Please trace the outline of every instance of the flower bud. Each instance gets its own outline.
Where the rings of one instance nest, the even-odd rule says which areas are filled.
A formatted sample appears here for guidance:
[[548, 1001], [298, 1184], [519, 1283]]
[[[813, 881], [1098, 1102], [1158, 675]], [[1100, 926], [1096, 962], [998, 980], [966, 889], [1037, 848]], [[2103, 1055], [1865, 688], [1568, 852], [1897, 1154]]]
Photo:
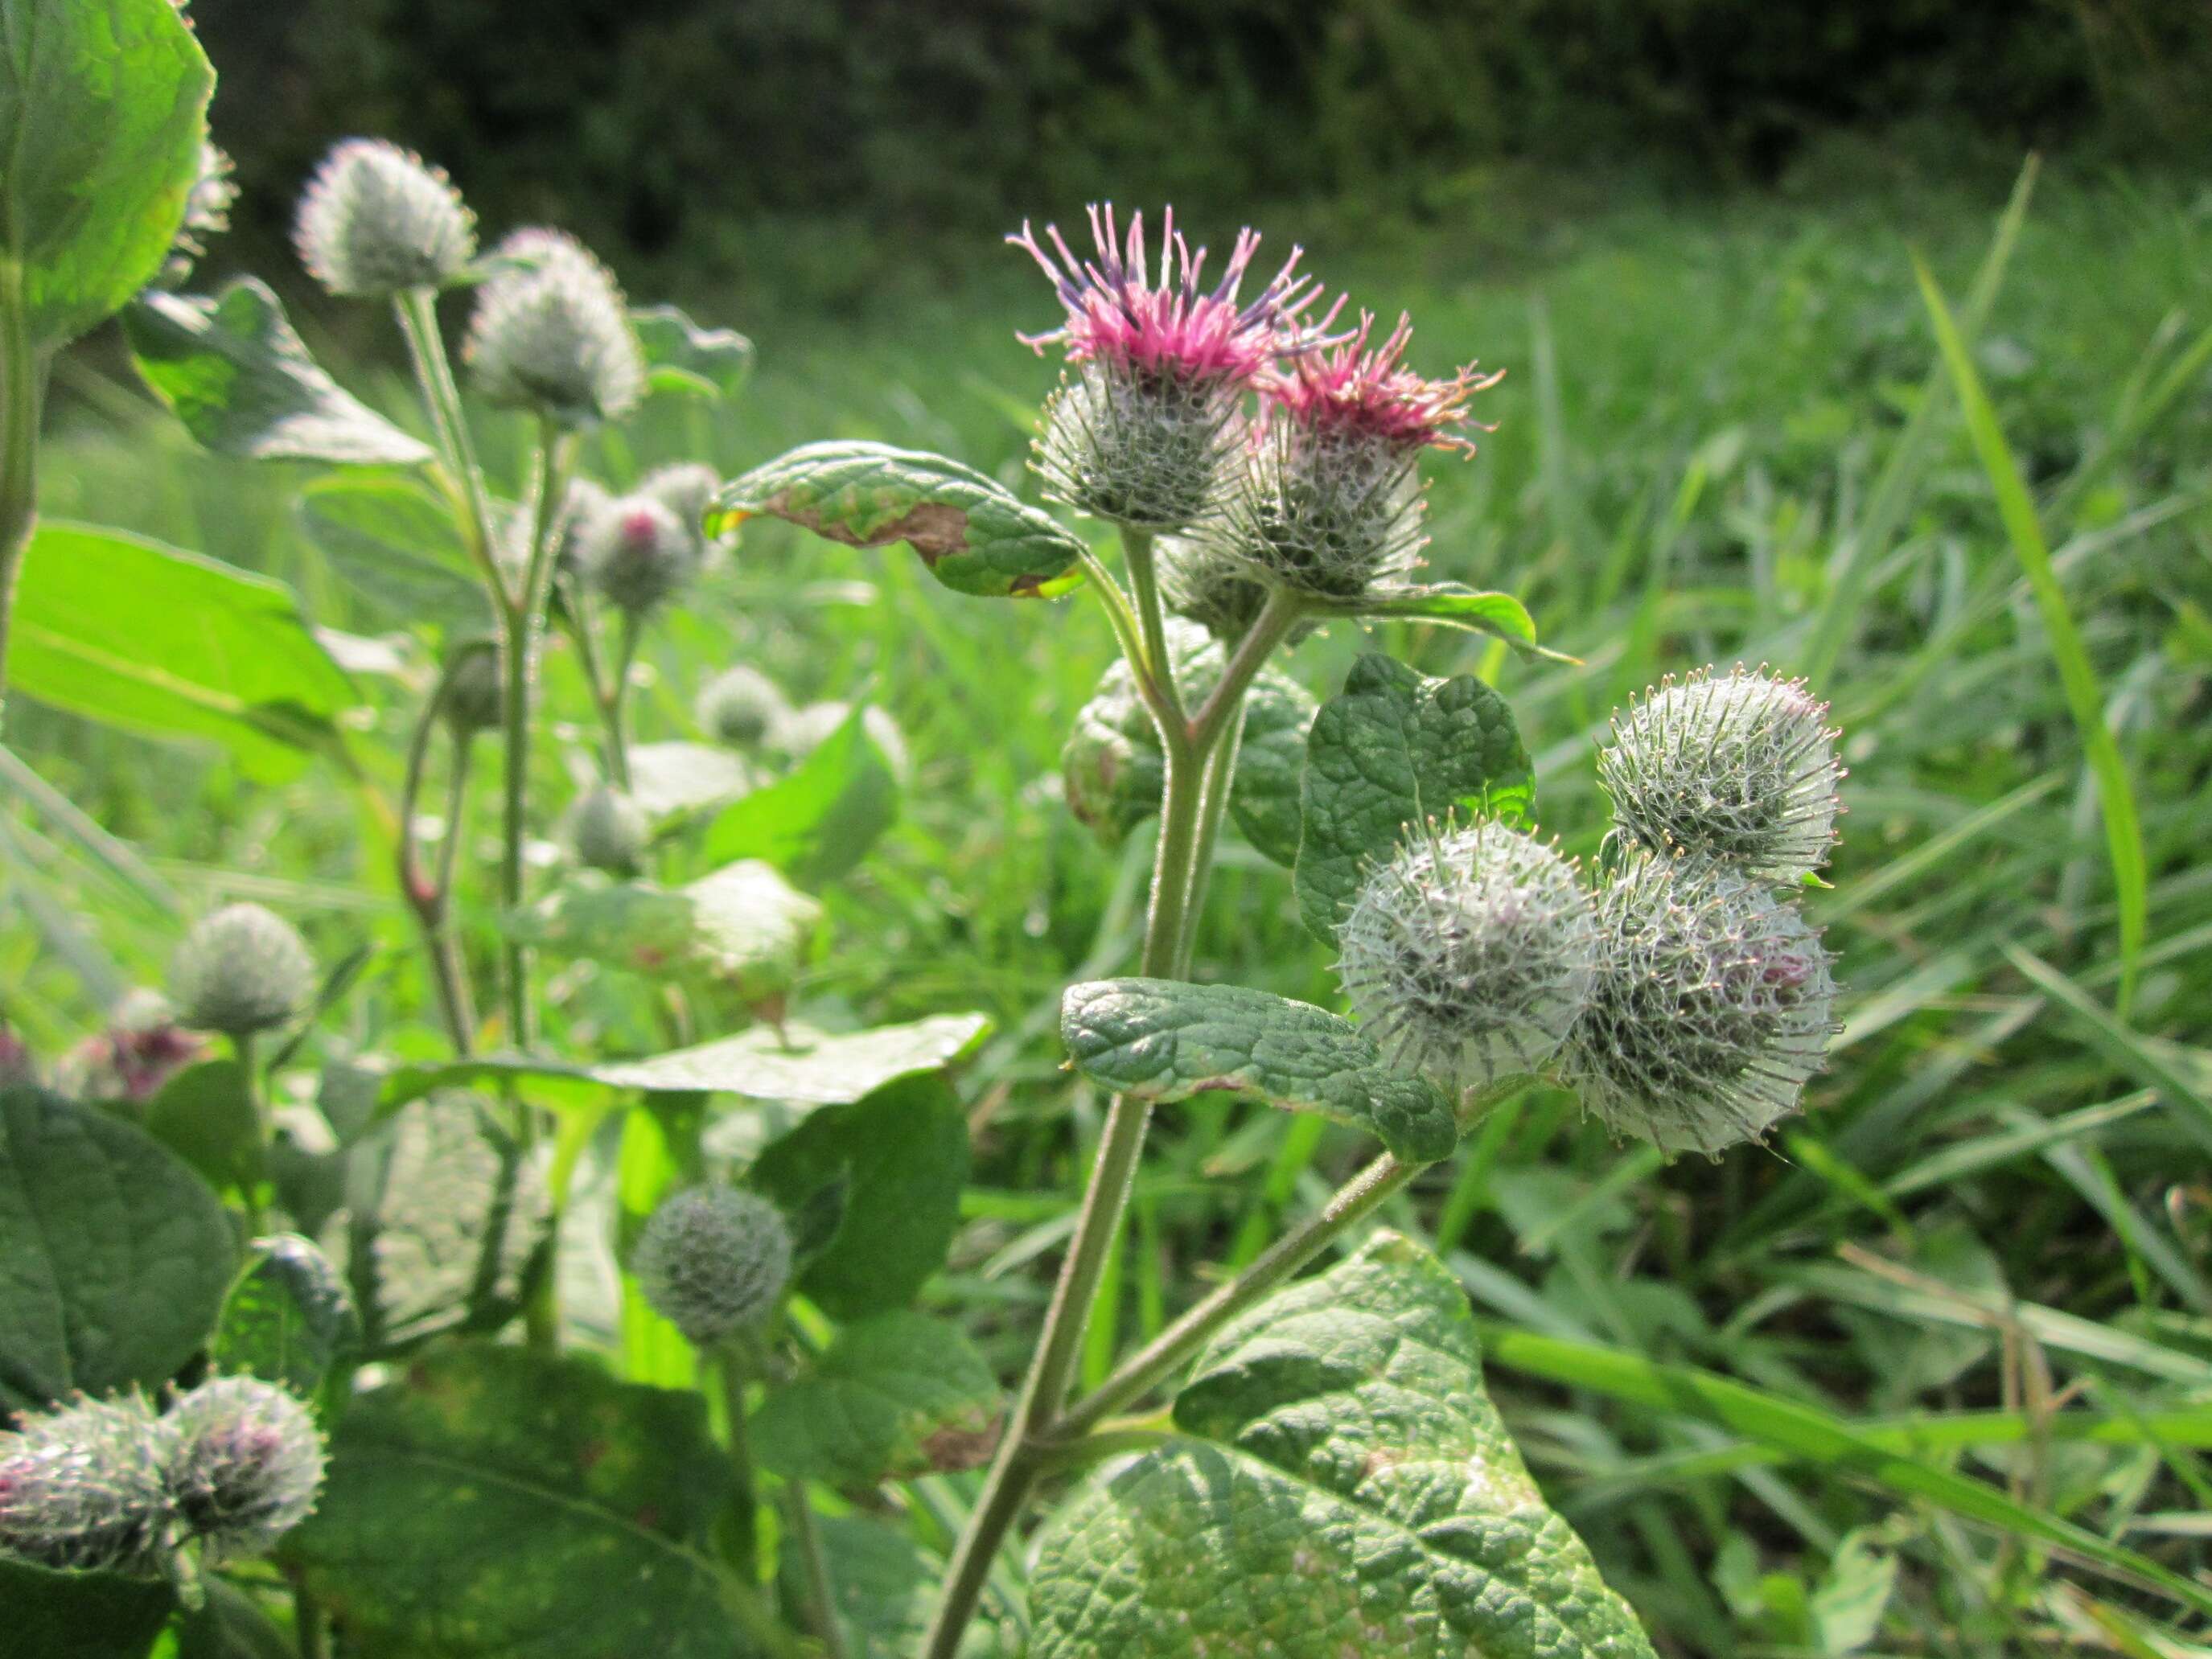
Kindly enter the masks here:
[[697, 574], [704, 543], [664, 501], [651, 495], [636, 494], [614, 499], [585, 520], [576, 541], [577, 560], [584, 578], [616, 608], [639, 617], [653, 611], [678, 592]]
[[111, 1571], [146, 1580], [161, 1577], [173, 1544], [174, 1510], [164, 1470], [172, 1439], [142, 1398], [133, 1394], [106, 1401], [82, 1399], [49, 1413], [27, 1414], [13, 1433], [0, 1433], [0, 1555], [60, 1571]]
[[762, 745], [779, 723], [790, 717], [790, 707], [777, 685], [751, 666], [738, 665], [708, 680], [698, 695], [695, 713], [699, 726], [718, 741], [738, 748], [750, 749]]
[[290, 924], [258, 904], [241, 902], [213, 913], [191, 928], [172, 962], [169, 988], [183, 1025], [240, 1038], [287, 1024], [306, 1010], [315, 990], [316, 966], [307, 945]]
[[322, 1439], [307, 1407], [284, 1389], [250, 1376], [211, 1378], [178, 1399], [163, 1420], [172, 1437], [166, 1477], [179, 1517], [188, 1532], [200, 1540], [205, 1558], [210, 1564], [264, 1554], [313, 1510], [326, 1462]]
[[155, 280], [155, 286], [172, 292], [182, 287], [205, 252], [209, 240], [229, 229], [229, 211], [238, 195], [231, 158], [214, 143], [202, 142], [198, 176], [187, 196], [185, 212], [169, 254]]
[[708, 1346], [758, 1319], [773, 1307], [789, 1278], [793, 1248], [788, 1227], [776, 1206], [754, 1193], [726, 1186], [708, 1186], [673, 1194], [655, 1209], [639, 1241], [633, 1265], [646, 1299], [697, 1346]]
[[1756, 1139], [1798, 1104], [1804, 1085], [1824, 1064], [1827, 1041], [1837, 1030], [1830, 955], [1796, 908], [1726, 867], [1706, 861], [1644, 854], [1623, 869], [1598, 900], [1599, 958], [1587, 1002], [1564, 1051], [1562, 1071], [1589, 1109], [1617, 1133], [1648, 1139], [1669, 1152], [1694, 1147], [1713, 1156], [1736, 1142]]
[[474, 218], [445, 173], [410, 152], [383, 140], [356, 138], [342, 142], [330, 152], [301, 198], [295, 231], [295, 244], [307, 270], [331, 294], [343, 297], [386, 298], [410, 289], [443, 287], [460, 274], [475, 253]]
[[1740, 665], [1725, 678], [1701, 669], [1679, 684], [1665, 682], [1613, 725], [1615, 745], [1601, 750], [1598, 775], [1613, 802], [1615, 821], [1631, 842], [1656, 853], [1683, 852], [1720, 860], [1751, 878], [1778, 885], [1796, 884], [1826, 861], [1839, 811], [1837, 732], [1825, 725], [1827, 706], [1814, 698], [1802, 682], [1778, 680], [1763, 669], [1749, 673]]
[[179, 1025], [167, 999], [149, 988], [138, 988], [125, 994], [114, 1009], [108, 1029], [82, 1042], [58, 1067], [58, 1084], [70, 1097], [84, 1101], [148, 1102], [178, 1072], [204, 1057], [205, 1041]]
[[671, 511], [694, 541], [704, 544], [704, 520], [722, 481], [714, 468], [698, 463], [678, 463], [659, 468], [638, 483], [635, 494], [659, 501]]
[[1557, 1052], [1584, 1004], [1598, 951], [1595, 910], [1573, 865], [1534, 837], [1492, 821], [1411, 838], [1391, 861], [1372, 872], [1341, 927], [1340, 978], [1365, 1030], [1401, 1069], [1417, 1070], [1452, 1092], [1541, 1066]]
[[488, 640], [471, 640], [458, 644], [448, 655], [441, 714], [456, 738], [464, 742], [479, 732], [497, 727], [502, 723], [505, 702], [502, 667], [496, 643]]
[[497, 257], [512, 263], [483, 285], [463, 349], [482, 395], [496, 405], [531, 410], [568, 428], [621, 418], [635, 407], [642, 392], [643, 363], [621, 292], [611, 273], [582, 246], [560, 232], [541, 230], [516, 233], [501, 242]]
[[618, 876], [635, 875], [651, 836], [651, 825], [644, 811], [626, 793], [601, 783], [580, 796], [570, 811], [568, 827], [571, 846], [580, 864]]

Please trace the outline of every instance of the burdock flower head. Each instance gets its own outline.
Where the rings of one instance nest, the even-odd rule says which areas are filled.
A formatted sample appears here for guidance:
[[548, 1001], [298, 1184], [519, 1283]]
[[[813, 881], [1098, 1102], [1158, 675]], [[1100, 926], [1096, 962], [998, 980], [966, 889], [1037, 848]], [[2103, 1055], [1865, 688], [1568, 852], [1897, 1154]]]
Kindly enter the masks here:
[[495, 251], [498, 271], [482, 289], [464, 349], [482, 395], [497, 405], [530, 410], [567, 428], [617, 420], [630, 412], [642, 395], [644, 373], [641, 356], [620, 288], [606, 268], [576, 240], [556, 230], [532, 229], [511, 234]]
[[1413, 331], [1406, 316], [1381, 345], [1370, 344], [1374, 318], [1364, 313], [1356, 331], [1324, 349], [1293, 354], [1262, 378], [1263, 408], [1243, 488], [1231, 500], [1224, 522], [1211, 533], [1263, 580], [1326, 602], [1342, 604], [1401, 580], [1417, 565], [1425, 539], [1417, 459], [1430, 447], [1471, 454], [1474, 445], [1459, 429], [1470, 422], [1467, 401], [1502, 377], [1467, 366], [1443, 380], [1425, 380], [1401, 361]]
[[474, 218], [444, 173], [387, 141], [356, 137], [335, 146], [310, 182], [301, 201], [294, 237], [304, 265], [328, 291], [341, 297], [385, 298], [410, 289], [443, 287], [459, 276], [476, 252]]
[[1615, 1131], [1651, 1141], [1668, 1152], [1694, 1148], [1712, 1156], [1739, 1141], [1761, 1139], [1771, 1124], [1796, 1107], [1805, 1084], [1824, 1065], [1836, 993], [1828, 951], [1796, 908], [1759, 884], [1715, 862], [1644, 854], [1625, 867], [1599, 900], [1600, 956], [1587, 1001], [1567, 1040], [1561, 1068], [1585, 1105]]
[[789, 1279], [793, 1259], [792, 1237], [781, 1212], [766, 1199], [744, 1189], [716, 1185], [692, 1188], [670, 1196], [654, 1211], [639, 1240], [633, 1263], [645, 1298], [697, 1346], [709, 1346], [762, 1316], [775, 1304]]
[[1657, 852], [1678, 851], [1722, 860], [1750, 877], [1779, 885], [1796, 884], [1826, 860], [1839, 811], [1837, 732], [1826, 724], [1827, 708], [1802, 682], [1777, 679], [1764, 669], [1749, 673], [1740, 665], [1725, 678], [1701, 669], [1679, 684], [1665, 682], [1613, 725], [1614, 745], [1600, 751], [1599, 771], [1621, 831], [1637, 846]]
[[325, 1468], [323, 1441], [307, 1406], [284, 1389], [252, 1376], [214, 1377], [179, 1397], [163, 1421], [172, 1437], [166, 1476], [181, 1522], [201, 1543], [206, 1559], [214, 1564], [264, 1553], [312, 1511]]
[[1175, 530], [1200, 522], [1217, 511], [1241, 435], [1243, 400], [1279, 353], [1293, 344], [1298, 314], [1316, 297], [1310, 279], [1297, 275], [1297, 250], [1255, 299], [1243, 302], [1239, 292], [1261, 239], [1250, 229], [1241, 231], [1219, 281], [1209, 289], [1200, 286], [1206, 249], [1192, 250], [1167, 212], [1164, 219], [1157, 276], [1149, 270], [1142, 214], [1133, 216], [1124, 240], [1110, 204], [1089, 211], [1096, 258], [1079, 259], [1053, 225], [1046, 228], [1049, 252], [1027, 225], [1010, 242], [1028, 251], [1053, 281], [1067, 316], [1061, 328], [1022, 339], [1039, 350], [1058, 343], [1073, 369], [1048, 403], [1036, 462], [1051, 495], [1073, 507], [1130, 527]]
[[1365, 1030], [1400, 1067], [1419, 1071], [1455, 1091], [1541, 1066], [1558, 1051], [1586, 1000], [1597, 953], [1597, 927], [1592, 904], [1572, 864], [1531, 836], [1493, 821], [1413, 837], [1391, 862], [1376, 869], [1359, 894], [1341, 929], [1340, 978]]
[[164, 1468], [173, 1443], [169, 1432], [136, 1394], [104, 1401], [82, 1398], [45, 1413], [26, 1414], [14, 1432], [0, 1433], [0, 1559], [12, 1559], [59, 1570], [112, 1571], [147, 1579], [161, 1577], [174, 1545], [174, 1514]]
[[170, 988], [180, 1022], [189, 1028], [216, 1031], [237, 1039], [287, 1024], [306, 1011], [316, 989], [316, 965], [306, 943], [289, 922], [257, 903], [239, 902], [214, 912], [193, 927], [177, 951], [170, 969]]

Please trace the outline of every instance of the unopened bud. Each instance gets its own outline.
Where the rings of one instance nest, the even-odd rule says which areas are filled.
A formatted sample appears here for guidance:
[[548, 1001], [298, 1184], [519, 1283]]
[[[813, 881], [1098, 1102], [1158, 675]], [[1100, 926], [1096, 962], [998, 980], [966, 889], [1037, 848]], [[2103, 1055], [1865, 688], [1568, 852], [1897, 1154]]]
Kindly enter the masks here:
[[498, 727], [502, 722], [505, 701], [501, 662], [496, 643], [488, 640], [465, 641], [454, 647], [448, 658], [441, 714], [457, 738], [465, 740], [481, 731]]
[[481, 394], [496, 405], [531, 410], [563, 426], [573, 427], [618, 419], [633, 410], [642, 392], [643, 364], [620, 290], [611, 273], [582, 246], [561, 233], [540, 230], [519, 233], [502, 242], [497, 254], [513, 264], [483, 286], [464, 349]]
[[793, 1247], [788, 1227], [776, 1206], [756, 1194], [725, 1186], [708, 1186], [676, 1194], [656, 1208], [640, 1238], [633, 1264], [647, 1302], [678, 1327], [695, 1346], [708, 1346], [760, 1318], [774, 1306], [790, 1275]]
[[695, 714], [700, 727], [719, 742], [744, 749], [757, 748], [767, 740], [772, 730], [791, 714], [789, 706], [780, 689], [763, 673], [747, 665], [738, 664], [708, 681], [699, 692]]
[[622, 611], [641, 616], [659, 608], [689, 583], [698, 570], [704, 546], [697, 530], [688, 528], [665, 502], [652, 495], [635, 494], [612, 500], [585, 520], [576, 544], [578, 563], [586, 580], [609, 602]]
[[290, 924], [258, 904], [240, 902], [213, 913], [192, 927], [173, 959], [169, 987], [182, 1024], [191, 1028], [218, 1031], [235, 1038], [286, 1024], [304, 1011], [314, 994], [317, 968], [307, 945]]
[[248, 1376], [211, 1378], [178, 1399], [163, 1420], [172, 1439], [167, 1477], [179, 1519], [212, 1564], [264, 1554], [313, 1510], [326, 1462], [321, 1436], [307, 1406], [282, 1388]]
[[580, 864], [618, 876], [635, 875], [650, 838], [651, 826], [645, 812], [628, 794], [602, 783], [580, 796], [570, 811], [568, 828], [571, 846]]
[[640, 482], [635, 493], [659, 501], [668, 507], [694, 539], [704, 543], [704, 519], [722, 481], [714, 468], [698, 463], [678, 463], [656, 469]]
[[198, 175], [187, 196], [185, 213], [169, 255], [155, 283], [157, 287], [173, 291], [184, 286], [212, 239], [229, 229], [229, 211], [238, 195], [231, 158], [213, 143], [202, 142]]
[[161, 1577], [173, 1545], [174, 1512], [165, 1473], [171, 1438], [141, 1397], [132, 1395], [104, 1401], [83, 1399], [48, 1413], [25, 1414], [15, 1432], [0, 1434], [0, 1556], [63, 1571], [106, 1571], [148, 1580]]
[[474, 218], [445, 173], [406, 150], [383, 140], [356, 138], [342, 142], [329, 154], [301, 198], [295, 228], [295, 243], [307, 270], [331, 293], [343, 297], [386, 298], [410, 289], [444, 287], [463, 270], [475, 253]]

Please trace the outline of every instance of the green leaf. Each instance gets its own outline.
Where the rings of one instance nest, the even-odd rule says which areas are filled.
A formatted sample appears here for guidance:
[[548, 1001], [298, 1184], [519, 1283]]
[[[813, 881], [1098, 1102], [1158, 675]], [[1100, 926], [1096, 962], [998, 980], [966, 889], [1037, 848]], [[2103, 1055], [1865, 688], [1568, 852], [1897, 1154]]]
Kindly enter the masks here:
[[303, 489], [297, 505], [302, 528], [334, 575], [383, 617], [414, 627], [430, 623], [465, 635], [489, 633], [494, 616], [481, 580], [470, 568], [449, 505], [426, 480], [410, 472], [351, 471], [314, 479]]
[[716, 861], [759, 859], [808, 885], [822, 885], [850, 872], [896, 816], [897, 781], [877, 741], [865, 728], [866, 707], [856, 705], [837, 728], [784, 778], [734, 800], [708, 825], [702, 844], [705, 856]]
[[576, 872], [514, 923], [514, 933], [557, 955], [586, 959], [656, 978], [701, 975], [732, 985], [747, 1000], [761, 1000], [790, 988], [819, 925], [823, 911], [817, 902], [793, 889], [771, 866], [757, 860], [740, 860], [682, 889], [670, 890], [645, 880], [618, 880], [593, 871]]
[[125, 331], [140, 374], [202, 446], [216, 453], [258, 460], [311, 460], [344, 465], [420, 465], [433, 459], [431, 450], [343, 391], [314, 360], [290, 324], [276, 294], [257, 278], [241, 276], [211, 298], [147, 291], [124, 314]]
[[246, 1372], [286, 1387], [304, 1398], [313, 1398], [337, 1362], [359, 1352], [362, 1334], [360, 1317], [344, 1279], [319, 1249], [304, 1237], [287, 1234], [257, 1241], [222, 1310], [209, 1354], [216, 1368], [229, 1373]]
[[1560, 660], [1572, 661], [1539, 646], [1534, 621], [1521, 601], [1507, 593], [1474, 590], [1455, 582], [1417, 586], [1359, 599], [1351, 608], [1362, 616], [1429, 622], [1500, 637], [1518, 649]]
[[228, 1218], [214, 1195], [190, 1168], [136, 1126], [36, 1088], [19, 1086], [0, 1091], [0, 1403], [35, 1408], [77, 1389], [96, 1394], [167, 1380], [197, 1351], [214, 1323], [238, 1258]]
[[964, 1334], [950, 1322], [911, 1310], [896, 1310], [871, 1316], [842, 1330], [807, 1376], [771, 1390], [750, 1419], [750, 1443], [762, 1466], [792, 1480], [821, 1480], [850, 1492], [938, 1471], [973, 1468], [986, 1461], [992, 1449], [1002, 1397], [992, 1371]]
[[1437, 1659], [1650, 1659], [1652, 1650], [1627, 1605], [1604, 1585], [1584, 1546], [1543, 1501], [1482, 1388], [1479, 1346], [1462, 1291], [1441, 1263], [1411, 1241], [1385, 1232], [1333, 1271], [1278, 1293], [1221, 1332], [1175, 1406], [1176, 1424], [1191, 1437], [1106, 1471], [1047, 1525], [1032, 1582], [1033, 1659], [1172, 1659], [1200, 1654], [1331, 1659], [1350, 1653]]
[[1076, 984], [1062, 996], [1061, 1031], [1073, 1068], [1103, 1087], [1164, 1104], [1212, 1091], [1247, 1095], [1293, 1112], [1312, 1112], [1373, 1133], [1392, 1153], [1408, 1163], [1431, 1163], [1449, 1156], [1457, 1141], [1453, 1103], [1431, 1082], [1390, 1071], [1374, 1043], [1346, 1021], [1319, 1008], [1249, 988], [1125, 977]]
[[1315, 935], [1333, 945], [1340, 915], [1356, 896], [1369, 868], [1389, 859], [1407, 829], [1455, 814], [1520, 816], [1531, 805], [1534, 774], [1509, 706], [1495, 690], [1470, 675], [1432, 680], [1386, 656], [1365, 653], [1354, 664], [1342, 694], [1323, 705], [1313, 725], [1304, 781], [1302, 838], [1295, 872], [1301, 915]]
[[765, 1149], [750, 1172], [749, 1182], [791, 1212], [841, 1176], [848, 1182], [844, 1218], [828, 1244], [799, 1272], [797, 1286], [836, 1319], [852, 1320], [908, 1304], [944, 1260], [958, 1223], [959, 1196], [969, 1164], [966, 1118], [952, 1090], [941, 1078], [928, 1074], [891, 1083], [853, 1104], [823, 1108]]
[[666, 304], [632, 310], [629, 317], [646, 362], [647, 390], [719, 399], [734, 396], [749, 376], [756, 357], [753, 343], [732, 329], [700, 327], [677, 307]]
[[[858, 1516], [819, 1516], [815, 1518], [850, 1659], [911, 1659], [922, 1651], [946, 1576], [945, 1561], [902, 1531], [882, 1522]], [[958, 1650], [959, 1659], [1012, 1659], [1021, 1651], [1018, 1639], [1004, 1637], [981, 1615], [969, 1626]]]
[[33, 346], [50, 347], [75, 338], [122, 308], [161, 269], [183, 220], [187, 198], [198, 176], [214, 73], [179, 9], [169, 0], [0, 0], [0, 268], [12, 267]]
[[755, 762], [726, 750], [696, 743], [678, 740], [635, 745], [628, 750], [630, 797], [653, 821], [698, 813], [718, 808], [762, 787], [763, 774]]
[[295, 1659], [296, 1650], [252, 1598], [221, 1577], [211, 1577], [205, 1581], [206, 1600], [203, 1606], [179, 1620], [162, 1644], [155, 1649], [150, 1659]]
[[168, 1079], [147, 1105], [144, 1125], [148, 1132], [188, 1163], [217, 1191], [249, 1185], [262, 1176], [261, 1125], [245, 1067], [234, 1059], [218, 1059], [188, 1066]]
[[34, 532], [20, 578], [9, 665], [16, 688], [44, 702], [150, 737], [216, 738], [257, 781], [278, 781], [296, 774], [307, 752], [343, 753], [336, 719], [357, 702], [351, 684], [317, 639], [289, 589], [276, 582], [136, 535], [64, 521], [45, 520]]
[[349, 1650], [422, 1656], [526, 1652], [535, 1659], [605, 1659], [609, 1654], [652, 1654], [665, 1659], [739, 1659], [764, 1651], [758, 1600], [708, 1553], [709, 1528], [729, 1501], [727, 1462], [709, 1441], [699, 1395], [616, 1382], [594, 1361], [546, 1358], [517, 1348], [466, 1344], [423, 1355], [400, 1382], [356, 1398], [333, 1437], [328, 1479], [317, 1513], [289, 1537], [285, 1553], [347, 1631]]
[[62, 1572], [0, 1559], [0, 1654], [9, 1659], [144, 1659], [176, 1607], [175, 1596], [167, 1584], [139, 1581], [109, 1573]]
[[[1158, 813], [1164, 784], [1165, 764], [1157, 726], [1137, 692], [1128, 663], [1118, 659], [1103, 675], [1096, 694], [1079, 713], [1061, 756], [1062, 779], [1071, 810], [1110, 847], [1118, 844], [1135, 825]], [[1297, 853], [1301, 776], [1316, 702], [1303, 688], [1276, 670], [1265, 669], [1255, 678], [1247, 700], [1244, 730], [1228, 811], [1256, 849], [1287, 868]], [[1168, 623], [1169, 654], [1186, 702], [1203, 701], [1224, 672], [1224, 652], [1206, 630], [1176, 618]]]
[[726, 530], [752, 516], [775, 516], [849, 546], [868, 548], [903, 542], [912, 546], [938, 580], [957, 592], [981, 597], [1055, 597], [1079, 584], [1085, 544], [1044, 512], [1024, 503], [987, 476], [947, 458], [863, 441], [830, 441], [802, 446], [726, 484], [708, 518], [710, 530]]

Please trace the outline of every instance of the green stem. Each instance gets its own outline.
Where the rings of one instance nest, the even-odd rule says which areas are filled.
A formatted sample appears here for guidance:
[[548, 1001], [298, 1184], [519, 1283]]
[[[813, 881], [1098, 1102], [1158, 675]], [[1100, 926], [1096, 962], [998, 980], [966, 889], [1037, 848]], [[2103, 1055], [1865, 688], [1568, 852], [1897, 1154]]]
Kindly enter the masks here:
[[715, 1354], [714, 1361], [726, 1419], [728, 1455], [732, 1479], [732, 1513], [734, 1533], [731, 1550], [741, 1577], [750, 1588], [759, 1584], [757, 1510], [758, 1501], [749, 1444], [745, 1391], [750, 1371], [735, 1343], [724, 1343]]
[[848, 1650], [837, 1615], [834, 1590], [821, 1535], [804, 1483], [793, 1480], [786, 1484], [787, 1510], [805, 1583], [807, 1622], [826, 1659], [847, 1659]]
[[268, 1232], [267, 1216], [261, 1200], [261, 1189], [267, 1179], [272, 1130], [256, 1067], [256, 1040], [252, 1032], [237, 1032], [230, 1036], [234, 1056], [240, 1069], [242, 1083], [255, 1125], [255, 1142], [248, 1169], [238, 1172], [238, 1188], [246, 1210], [250, 1237], [258, 1237]]
[[458, 483], [462, 496], [464, 538], [492, 590], [495, 604], [503, 610], [513, 602], [495, 559], [496, 539], [488, 490], [475, 455], [459, 392], [437, 322], [434, 290], [414, 289], [394, 297], [394, 312], [408, 348], [441, 459]]
[[1220, 828], [1232, 790], [1243, 739], [1243, 721], [1231, 726], [1212, 752], [1205, 770], [1195, 850], [1192, 862], [1191, 881], [1171, 975], [1179, 978], [1189, 977], [1206, 893], [1210, 884]]
[[3, 726], [9, 622], [20, 568], [35, 526], [38, 449], [44, 390], [44, 363], [31, 340], [17, 271], [12, 272], [11, 291], [0, 297], [0, 724]]
[[1170, 719], [1178, 728], [1185, 723], [1183, 705], [1174, 678], [1165, 636], [1164, 613], [1158, 589], [1152, 532], [1125, 526], [1122, 532], [1123, 550], [1146, 653]]
[[471, 1050], [474, 1017], [465, 975], [448, 922], [457, 846], [461, 837], [471, 758], [471, 742], [465, 735], [454, 737], [447, 802], [447, 830], [435, 878], [426, 878], [421, 867], [416, 824], [431, 738], [446, 702], [451, 673], [438, 684], [411, 734], [400, 802], [397, 864], [400, 889], [420, 932], [446, 1026], [457, 1054], [466, 1056]]
[[299, 1577], [291, 1579], [294, 1619], [295, 1642], [300, 1659], [324, 1659], [327, 1652], [324, 1614], [319, 1600]]
[[610, 678], [602, 694], [600, 710], [610, 782], [626, 792], [631, 787], [626, 718], [626, 707], [630, 675], [640, 639], [640, 622], [635, 611], [623, 611], [619, 618], [617, 643]]

